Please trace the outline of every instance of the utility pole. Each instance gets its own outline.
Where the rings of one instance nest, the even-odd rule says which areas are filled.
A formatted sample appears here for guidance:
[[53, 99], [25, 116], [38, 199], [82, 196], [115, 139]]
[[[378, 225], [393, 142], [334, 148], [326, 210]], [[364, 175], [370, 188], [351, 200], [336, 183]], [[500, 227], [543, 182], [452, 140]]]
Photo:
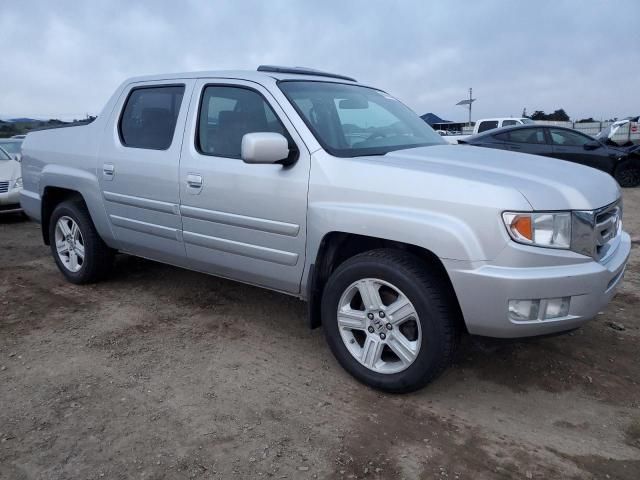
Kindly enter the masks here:
[[471, 126], [472, 110], [472, 104], [475, 100], [477, 100], [472, 97], [472, 88], [469, 88], [469, 98], [464, 100], [459, 101], [456, 105], [460, 105], [463, 106], [468, 105], [468, 125]]

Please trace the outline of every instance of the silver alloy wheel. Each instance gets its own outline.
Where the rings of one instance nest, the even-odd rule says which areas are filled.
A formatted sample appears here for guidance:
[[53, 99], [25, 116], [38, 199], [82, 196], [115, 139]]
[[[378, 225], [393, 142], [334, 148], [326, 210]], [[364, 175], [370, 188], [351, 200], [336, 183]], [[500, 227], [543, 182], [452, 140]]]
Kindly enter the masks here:
[[378, 373], [389, 374], [401, 372], [410, 366], [416, 359], [420, 350], [422, 338], [420, 322], [415, 308], [409, 299], [396, 287], [390, 283], [379, 279], [367, 278], [355, 282], [346, 289], [340, 298], [337, 314], [338, 327], [342, 339], [347, 349], [356, 360], [369, 369]]
[[58, 256], [65, 268], [71, 272], [76, 273], [83, 267], [85, 255], [84, 240], [78, 225], [73, 219], [67, 216], [63, 216], [58, 219], [55, 229], [55, 245]]

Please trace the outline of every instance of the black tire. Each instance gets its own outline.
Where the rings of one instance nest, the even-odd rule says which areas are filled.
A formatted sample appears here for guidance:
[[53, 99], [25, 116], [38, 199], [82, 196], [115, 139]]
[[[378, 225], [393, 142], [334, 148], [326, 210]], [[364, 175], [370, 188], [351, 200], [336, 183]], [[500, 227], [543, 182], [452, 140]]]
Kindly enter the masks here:
[[[57, 266], [68, 281], [75, 284], [82, 284], [93, 283], [101, 280], [107, 276], [111, 270], [114, 258], [114, 251], [107, 246], [100, 237], [96, 230], [89, 213], [83, 201], [78, 199], [61, 202], [53, 211], [49, 223], [49, 235], [51, 251]], [[71, 271], [64, 265], [57, 252], [55, 236], [56, 225], [59, 219], [64, 216], [71, 218], [78, 226], [84, 242], [84, 259], [80, 268], [77, 272]]]
[[[418, 390], [433, 380], [451, 363], [459, 337], [461, 315], [448, 280], [437, 268], [433, 268], [416, 256], [400, 250], [380, 249], [366, 252], [353, 257], [339, 266], [329, 279], [324, 289], [322, 300], [322, 324], [328, 344], [340, 364], [359, 381], [374, 388], [388, 392], [403, 393]], [[422, 340], [419, 352], [414, 361], [405, 370], [395, 373], [378, 373], [364, 366], [349, 352], [340, 334], [337, 318], [337, 311], [341, 296], [350, 285], [362, 278], [375, 278], [389, 283], [399, 288], [415, 307], [422, 331]]]
[[634, 163], [627, 161], [623, 161], [616, 167], [614, 173], [614, 177], [617, 181], [621, 187], [626, 188], [637, 187], [640, 183], [640, 166]]

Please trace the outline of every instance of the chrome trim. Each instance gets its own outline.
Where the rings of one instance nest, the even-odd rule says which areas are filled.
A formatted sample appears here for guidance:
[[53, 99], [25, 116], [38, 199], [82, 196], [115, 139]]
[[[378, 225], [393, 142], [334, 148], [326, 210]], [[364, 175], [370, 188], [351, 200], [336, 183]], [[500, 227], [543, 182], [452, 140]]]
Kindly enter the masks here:
[[602, 208], [591, 211], [574, 211], [572, 217], [571, 250], [589, 256], [602, 263], [616, 250], [620, 242], [620, 235], [622, 231], [622, 203], [618, 201]]

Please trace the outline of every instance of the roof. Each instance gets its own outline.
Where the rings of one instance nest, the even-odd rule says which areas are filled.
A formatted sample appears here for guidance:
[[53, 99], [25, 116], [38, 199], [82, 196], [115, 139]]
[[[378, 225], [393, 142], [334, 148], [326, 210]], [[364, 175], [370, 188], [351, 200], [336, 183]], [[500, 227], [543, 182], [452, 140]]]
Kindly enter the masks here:
[[297, 67], [285, 67], [261, 66], [262, 71], [254, 70], [237, 70], [203, 71], [172, 73], [138, 76], [127, 79], [127, 83], [188, 79], [209, 78], [221, 78], [247, 80], [257, 82], [267, 80], [309, 80], [342, 83], [357, 83], [354, 79], [342, 75], [330, 74], [321, 71]]

